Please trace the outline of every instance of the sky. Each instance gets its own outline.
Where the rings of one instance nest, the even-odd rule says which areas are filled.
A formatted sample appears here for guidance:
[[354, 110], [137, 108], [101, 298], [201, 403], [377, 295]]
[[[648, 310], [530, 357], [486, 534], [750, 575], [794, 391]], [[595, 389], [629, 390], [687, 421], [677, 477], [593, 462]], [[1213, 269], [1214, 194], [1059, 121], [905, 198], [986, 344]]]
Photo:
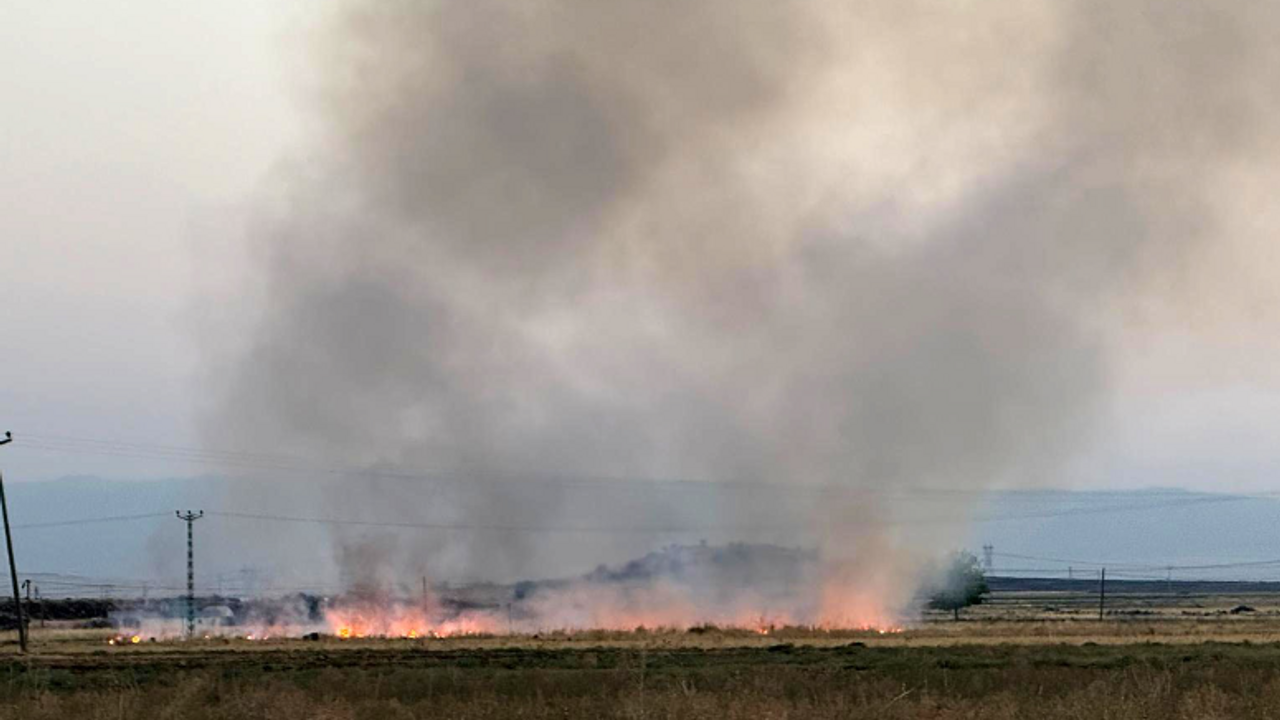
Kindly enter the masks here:
[[[208, 291], [234, 275], [256, 189], [303, 133], [289, 55], [298, 49], [319, 3], [241, 1], [177, 5], [149, 0], [95, 2], [55, 1], [0, 3], [0, 104], [5, 120], [0, 143], [0, 312], [5, 328], [0, 337], [0, 416], [20, 440], [29, 433], [113, 439], [165, 445], [194, 445], [192, 409], [201, 394], [194, 320]], [[20, 480], [86, 472], [111, 477], [182, 475], [191, 469], [113, 458], [18, 452], [5, 459], [9, 476]]]
[[[311, 133], [309, 43], [328, 10], [326, 4], [291, 0], [175, 4], [149, 0], [0, 0], [0, 240], [0, 430], [11, 429], [19, 440], [0, 452], [0, 470], [17, 482], [86, 474], [121, 480], [213, 473], [220, 468], [129, 452], [99, 453], [49, 449], [62, 437], [129, 443], [133, 447], [200, 447], [198, 417], [210, 400], [207, 355], [234, 338], [244, 315], [227, 311], [254, 273], [246, 238], [272, 201], [273, 178], [285, 168], [306, 167]], [[1202, 490], [1266, 491], [1280, 488], [1280, 369], [1274, 344], [1280, 255], [1267, 231], [1277, 218], [1268, 180], [1245, 172], [1225, 214], [1232, 219], [1210, 256], [1197, 259], [1213, 280], [1176, 289], [1185, 301], [1173, 307], [1153, 307], [1117, 320], [1116, 373], [1097, 432], [1042, 485], [1105, 488], [1176, 486]]]

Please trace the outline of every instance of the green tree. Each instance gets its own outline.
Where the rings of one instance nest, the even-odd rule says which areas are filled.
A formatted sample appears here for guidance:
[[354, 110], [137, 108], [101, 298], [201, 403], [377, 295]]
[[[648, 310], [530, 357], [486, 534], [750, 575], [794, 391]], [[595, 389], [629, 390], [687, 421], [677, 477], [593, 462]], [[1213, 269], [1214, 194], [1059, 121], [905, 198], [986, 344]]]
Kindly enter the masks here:
[[973, 605], [982, 604], [985, 595], [990, 592], [977, 558], [971, 553], [962, 550], [954, 555], [941, 578], [939, 585], [931, 595], [928, 605], [931, 609], [950, 610], [957, 621], [960, 609]]

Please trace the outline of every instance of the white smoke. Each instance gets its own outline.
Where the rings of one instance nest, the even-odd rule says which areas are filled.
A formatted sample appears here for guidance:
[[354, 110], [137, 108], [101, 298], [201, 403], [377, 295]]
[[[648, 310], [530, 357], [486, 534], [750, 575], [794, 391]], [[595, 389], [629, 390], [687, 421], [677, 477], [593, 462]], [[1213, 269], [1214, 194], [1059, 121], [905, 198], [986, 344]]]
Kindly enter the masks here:
[[[1270, 33], [1280, 13], [1271, 3], [1121, 2], [956, 4], [718, 0], [629, 2], [349, 2], [318, 54], [324, 141], [285, 192], [287, 208], [257, 235], [266, 283], [255, 332], [231, 360], [208, 436], [216, 445], [306, 455], [343, 468], [431, 468], [442, 482], [379, 482], [355, 477], [327, 496], [332, 509], [368, 517], [541, 527], [690, 526], [715, 534], [818, 546], [824, 559], [823, 614], [838, 621], [890, 611], [910, 597], [921, 558], [951, 548], [963, 523], [897, 525], [942, 509], [961, 522], [968, 490], [1048, 481], [1091, 430], [1113, 380], [1112, 331], [1154, 300], [1178, 308], [1185, 298], [1161, 290], [1189, 277], [1235, 219], [1223, 197], [1280, 137], [1272, 120], [1280, 85]], [[500, 578], [567, 572], [654, 546], [655, 534], [538, 535], [495, 530], [424, 535], [387, 556], [413, 574]], [[696, 478], [717, 484], [684, 494], [668, 485], [579, 485], [564, 478]], [[792, 490], [748, 491], [762, 483]]]

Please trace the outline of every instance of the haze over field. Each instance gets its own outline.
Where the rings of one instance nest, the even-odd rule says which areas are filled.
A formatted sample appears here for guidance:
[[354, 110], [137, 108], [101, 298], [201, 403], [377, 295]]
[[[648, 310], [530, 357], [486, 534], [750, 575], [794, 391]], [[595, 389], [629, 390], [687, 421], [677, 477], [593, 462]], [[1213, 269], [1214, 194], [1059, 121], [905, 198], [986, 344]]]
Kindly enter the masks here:
[[[814, 591], [824, 619], [889, 614], [912, 590], [925, 560], [967, 539], [967, 508], [988, 488], [1148, 484], [1269, 488], [1278, 447], [1274, 230], [1280, 47], [1270, 36], [1280, 13], [1271, 3], [1094, 2], [948, 6], [704, 0], [634, 4], [347, 2], [307, 18], [307, 42], [295, 44], [298, 146], [236, 202], [242, 220], [187, 234], [181, 256], [200, 265], [194, 294], [179, 298], [181, 330], [159, 330], [174, 313], [82, 313], [95, 291], [47, 305], [32, 299], [81, 278], [111, 278], [109, 295], [140, 306], [156, 262], [52, 268], [67, 248], [41, 249], [12, 292], [76, 333], [24, 320], [3, 342], [17, 379], [5, 385], [13, 430], [37, 421], [34, 455], [11, 453], [21, 474], [56, 474], [44, 464], [78, 448], [54, 437], [61, 426], [120, 415], [136, 443], [205, 444], [228, 454], [183, 457], [116, 448], [119, 467], [157, 476], [163, 462], [211, 460], [243, 470], [236, 508], [296, 497], [307, 473], [272, 470], [285, 457], [337, 472], [343, 483], [317, 483], [307, 501], [318, 514], [488, 526], [491, 530], [415, 537], [335, 530], [327, 547], [298, 546], [283, 523], [225, 538], [227, 548], [263, 546], [360, 565], [381, 582], [426, 574], [504, 579], [572, 571], [597, 558], [635, 556], [654, 543], [646, 532], [530, 538], [509, 528], [698, 528], [739, 539], [818, 547], [826, 570]], [[105, 251], [174, 247], [122, 227], [53, 219], [69, 232], [102, 237]], [[13, 208], [85, 202], [39, 176], [8, 195]], [[184, 357], [190, 374], [162, 374], [169, 391], [151, 393], [146, 368]], [[18, 211], [6, 238], [31, 234], [49, 214]], [[85, 343], [116, 317], [135, 341]], [[147, 218], [147, 208], [105, 201], [100, 216]], [[18, 144], [32, 166], [59, 168], [35, 141]], [[53, 145], [66, 133], [29, 119], [29, 136]], [[50, 71], [39, 44], [16, 51], [29, 68]], [[128, 368], [115, 390], [100, 390], [111, 360]], [[651, 480], [705, 480], [691, 496]], [[46, 98], [30, 76], [9, 101]], [[54, 15], [26, 11], [17, 38]], [[113, 147], [121, 129], [101, 123], [99, 145]], [[157, 92], [181, 78], [143, 79]], [[224, 161], [193, 162], [192, 177]], [[32, 116], [61, 106], [34, 102]], [[627, 483], [601, 492], [599, 478]]]
[[[983, 502], [963, 544], [978, 553], [987, 542], [994, 546], [996, 575], [1064, 577], [1069, 566], [1086, 575], [1097, 568], [1079, 561], [1110, 562], [1112, 577], [1166, 575], [1166, 567], [1275, 560], [1275, 548], [1262, 541], [1280, 521], [1280, 504], [1273, 498], [1252, 498], [1154, 490], [1116, 493], [998, 493]], [[34, 574], [43, 593], [78, 592], [95, 595], [102, 591], [97, 585], [114, 583], [113, 595], [135, 595], [143, 582], [150, 583], [152, 594], [172, 594], [183, 578], [185, 526], [173, 517], [171, 507], [205, 508], [207, 512], [244, 511], [303, 514], [320, 512], [302, 497], [283, 498], [268, 507], [227, 506], [226, 480], [210, 479], [132, 482], [82, 478], [14, 485], [9, 494], [11, 509], [24, 520], [15, 537], [23, 574]], [[236, 546], [235, 538], [263, 522], [211, 514], [196, 525], [198, 587], [236, 594], [276, 594], [303, 589], [329, 593], [342, 587], [342, 571], [332, 562], [326, 525], [296, 522], [271, 542]], [[1175, 579], [1280, 580], [1280, 564], [1174, 571]], [[651, 534], [646, 552], [671, 544], [724, 546], [734, 540], [734, 534], [695, 530]], [[26, 525], [66, 521], [65, 507], [86, 504], [105, 517], [155, 512], [156, 516], [123, 522], [34, 528]], [[599, 553], [564, 571], [559, 577], [579, 576], [604, 563], [616, 568], [640, 555]], [[382, 528], [411, 542], [416, 537], [442, 532], [428, 529]], [[547, 564], [533, 563], [519, 580], [548, 579]], [[482, 578], [464, 574], [435, 576], [433, 580], [454, 585]], [[1071, 560], [1075, 563], [1015, 558], [1010, 555]], [[547, 542], [546, 533], [528, 534], [529, 542]], [[598, 533], [587, 537], [588, 544], [600, 541]], [[79, 584], [58, 586], [59, 581]]]

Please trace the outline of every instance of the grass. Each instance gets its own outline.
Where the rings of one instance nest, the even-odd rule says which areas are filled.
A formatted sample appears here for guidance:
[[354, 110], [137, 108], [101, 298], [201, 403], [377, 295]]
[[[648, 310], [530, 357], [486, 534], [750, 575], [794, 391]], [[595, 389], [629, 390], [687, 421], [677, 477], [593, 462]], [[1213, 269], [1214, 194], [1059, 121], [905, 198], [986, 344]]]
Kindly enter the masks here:
[[[33, 629], [33, 653], [19, 657], [12, 641], [0, 646], [0, 720], [55, 718], [335, 719], [430, 718], [884, 718], [983, 719], [1280, 718], [1280, 594], [1137, 593], [1109, 596], [1107, 621], [1098, 622], [1096, 601], [1085, 593], [996, 593], [991, 604], [966, 610], [961, 623], [934, 616], [894, 634], [781, 627], [766, 635], [736, 629], [553, 632], [530, 636], [400, 640], [277, 639], [260, 641], [230, 638], [107, 647], [110, 631], [77, 629], [64, 622]], [[1232, 613], [1241, 604], [1254, 611]]]
[[934, 648], [811, 647], [790, 645], [756, 648], [661, 651], [631, 648], [467, 650], [349, 649], [329, 655], [317, 650], [280, 650], [240, 653], [180, 651], [164, 657], [140, 654], [72, 664], [35, 662], [11, 666], [0, 696], [0, 718], [129, 717], [218, 718], [342, 718], [653, 717], [676, 718], [852, 717], [1011, 718], [1138, 718], [1280, 717], [1280, 646], [1204, 644], [1190, 648], [1157, 644], [1120, 646], [977, 646]]
[[[930, 624], [896, 635], [787, 629], [767, 637], [741, 631], [610, 633], [417, 641], [202, 641], [107, 648], [99, 635], [65, 632], [38, 640], [35, 654], [0, 659], [0, 719], [17, 718], [491, 718], [511, 717], [710, 718], [1280, 718], [1280, 620], [1274, 618], [1061, 623], [992, 621]], [[1205, 640], [1220, 635], [1232, 637], [1232, 642]]]

